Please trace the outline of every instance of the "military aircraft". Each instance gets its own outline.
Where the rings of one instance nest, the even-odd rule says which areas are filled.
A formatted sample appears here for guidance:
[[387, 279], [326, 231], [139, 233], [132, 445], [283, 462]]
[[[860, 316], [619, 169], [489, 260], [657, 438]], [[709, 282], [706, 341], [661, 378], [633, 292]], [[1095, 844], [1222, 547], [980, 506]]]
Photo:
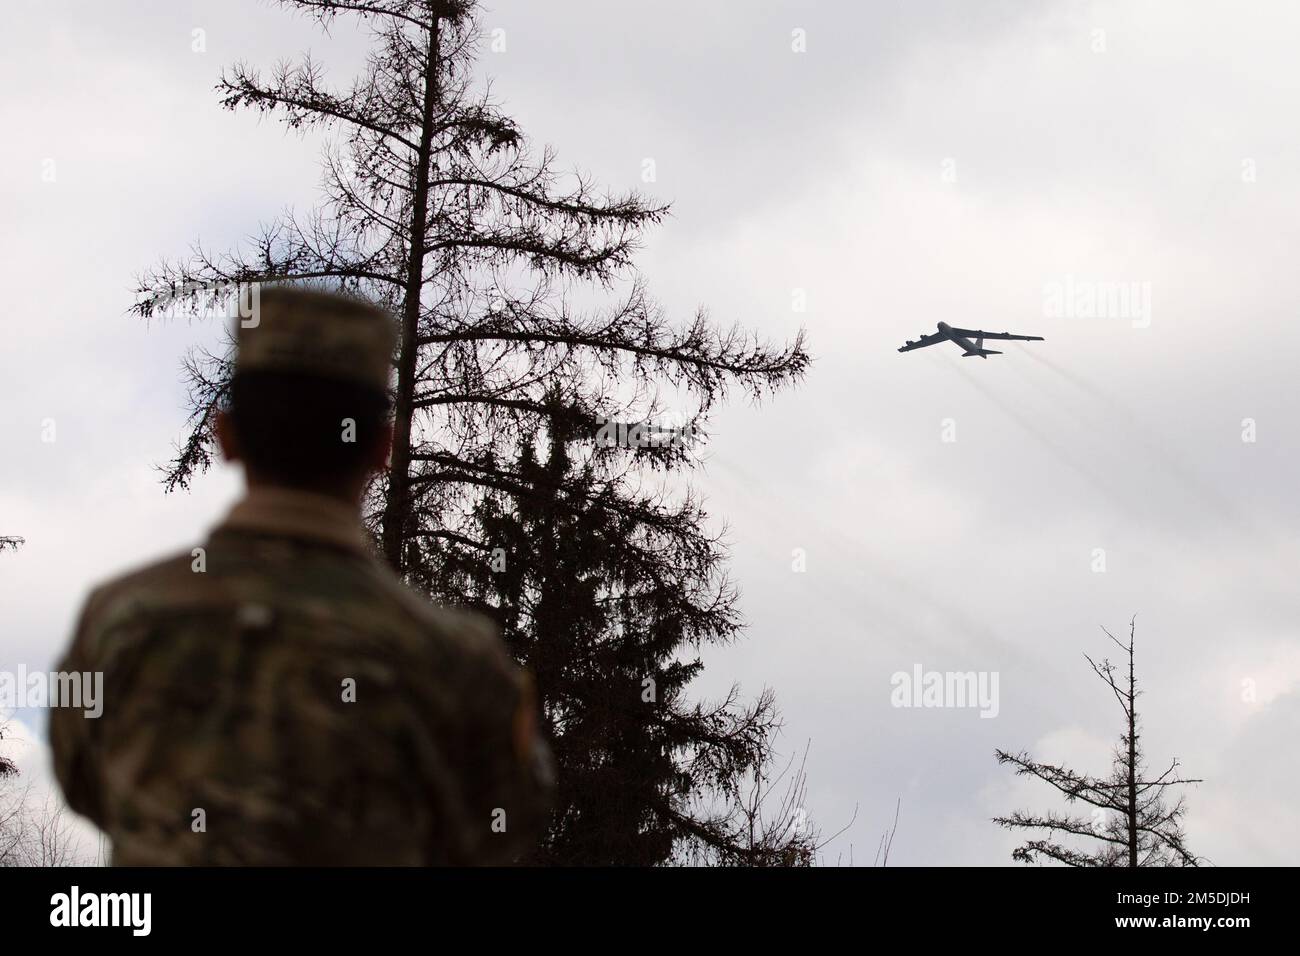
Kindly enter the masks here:
[[[980, 330], [969, 330], [952, 327], [941, 321], [937, 323], [938, 333], [925, 335], [916, 341], [909, 341], [897, 351], [904, 352], [925, 347], [949, 340], [963, 348], [963, 357], [979, 356], [985, 358], [990, 355], [1003, 353], [982, 348], [984, 339], [1031, 341], [1043, 341], [1043, 337], [1019, 335], [1008, 333], [991, 333]], [[975, 343], [970, 342], [971, 337], [975, 337]]]

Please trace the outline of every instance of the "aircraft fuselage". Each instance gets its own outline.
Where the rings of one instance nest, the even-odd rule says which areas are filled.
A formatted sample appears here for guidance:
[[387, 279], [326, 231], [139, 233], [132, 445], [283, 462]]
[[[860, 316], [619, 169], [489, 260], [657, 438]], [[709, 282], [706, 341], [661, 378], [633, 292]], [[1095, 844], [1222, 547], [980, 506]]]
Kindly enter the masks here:
[[938, 330], [963, 349], [965, 356], [979, 356], [987, 359], [989, 354], [1002, 354], [1000, 353], [982, 348], [982, 342], [978, 345], [971, 342], [969, 338], [958, 334], [946, 322], [940, 321], [937, 325]]

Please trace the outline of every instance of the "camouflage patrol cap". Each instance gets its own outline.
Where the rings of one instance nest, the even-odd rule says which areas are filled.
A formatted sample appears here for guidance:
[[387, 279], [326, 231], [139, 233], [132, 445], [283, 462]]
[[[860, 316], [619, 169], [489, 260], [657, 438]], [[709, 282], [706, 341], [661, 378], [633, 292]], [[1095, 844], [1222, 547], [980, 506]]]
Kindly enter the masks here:
[[387, 393], [397, 330], [392, 315], [365, 298], [308, 288], [278, 285], [261, 287], [253, 292], [249, 317], [236, 317], [235, 328], [237, 347], [235, 372], [272, 371], [303, 373], [369, 386]]

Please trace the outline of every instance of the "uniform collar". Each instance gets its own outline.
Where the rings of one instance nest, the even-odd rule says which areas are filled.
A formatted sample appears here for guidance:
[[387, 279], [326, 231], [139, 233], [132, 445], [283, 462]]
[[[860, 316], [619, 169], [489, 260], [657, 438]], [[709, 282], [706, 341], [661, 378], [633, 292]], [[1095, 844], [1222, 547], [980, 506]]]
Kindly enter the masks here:
[[363, 555], [370, 554], [369, 537], [355, 508], [336, 498], [314, 493], [282, 488], [260, 487], [250, 490], [231, 510], [225, 519], [214, 531], [235, 530], [330, 544]]

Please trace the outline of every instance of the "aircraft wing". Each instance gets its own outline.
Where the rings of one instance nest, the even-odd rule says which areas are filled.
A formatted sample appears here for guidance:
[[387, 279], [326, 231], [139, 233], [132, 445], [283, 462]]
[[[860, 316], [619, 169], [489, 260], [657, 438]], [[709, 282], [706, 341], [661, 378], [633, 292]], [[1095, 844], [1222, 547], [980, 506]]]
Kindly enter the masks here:
[[1003, 340], [1043, 341], [1043, 337], [1021, 335], [1001, 332], [991, 333], [980, 330], [954, 329], [953, 333], [964, 337]]
[[934, 334], [925, 335], [916, 341], [909, 341], [902, 347], [898, 349], [899, 353], [925, 347], [949, 340], [947, 336], [941, 333], [932, 333]]

